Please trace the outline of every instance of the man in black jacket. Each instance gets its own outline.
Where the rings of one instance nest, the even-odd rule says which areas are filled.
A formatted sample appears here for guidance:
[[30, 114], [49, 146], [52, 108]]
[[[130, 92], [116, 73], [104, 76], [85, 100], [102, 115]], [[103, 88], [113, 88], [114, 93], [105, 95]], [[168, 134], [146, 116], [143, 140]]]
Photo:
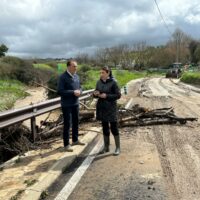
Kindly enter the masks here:
[[69, 60], [67, 63], [67, 70], [60, 76], [58, 84], [58, 93], [61, 97], [61, 105], [63, 114], [64, 122], [63, 138], [64, 146], [64, 150], [71, 152], [73, 151], [73, 150], [69, 142], [70, 129], [70, 125], [72, 121], [72, 145], [84, 145], [84, 143], [83, 143], [78, 140], [78, 134], [79, 114], [79, 97], [81, 94], [81, 88], [80, 84], [79, 77], [76, 73], [77, 69], [77, 62], [74, 60]]

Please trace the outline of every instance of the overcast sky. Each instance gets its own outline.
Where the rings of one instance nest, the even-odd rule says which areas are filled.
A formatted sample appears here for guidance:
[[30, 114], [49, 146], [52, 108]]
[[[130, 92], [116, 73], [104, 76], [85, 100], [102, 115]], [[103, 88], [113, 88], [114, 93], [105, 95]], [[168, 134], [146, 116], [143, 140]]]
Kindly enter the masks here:
[[[160, 16], [154, 0], [141, 0], [137, 1], [131, 0], [0, 0], [0, 44], [3, 43], [9, 47], [9, 54], [21, 57], [27, 56], [30, 57], [39, 57], [43, 58], [48, 57], [72, 57], [79, 53], [93, 53], [97, 47], [108, 47], [119, 44], [125, 43], [129, 44], [141, 41], [145, 41], [149, 44], [157, 45], [164, 44], [169, 40], [170, 34], [164, 24]], [[200, 0], [156, 0], [168, 27], [172, 34], [177, 27], [194, 38], [200, 39]]]

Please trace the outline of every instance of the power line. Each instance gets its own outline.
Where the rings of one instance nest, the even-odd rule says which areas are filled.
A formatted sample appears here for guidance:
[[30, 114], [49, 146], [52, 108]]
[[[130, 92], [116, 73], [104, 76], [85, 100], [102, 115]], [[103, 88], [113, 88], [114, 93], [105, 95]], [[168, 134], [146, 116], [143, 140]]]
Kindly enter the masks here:
[[156, 0], [154, 0], [155, 3], [161, 17], [170, 35], [171, 37], [172, 34], [163, 16], [160, 9]]

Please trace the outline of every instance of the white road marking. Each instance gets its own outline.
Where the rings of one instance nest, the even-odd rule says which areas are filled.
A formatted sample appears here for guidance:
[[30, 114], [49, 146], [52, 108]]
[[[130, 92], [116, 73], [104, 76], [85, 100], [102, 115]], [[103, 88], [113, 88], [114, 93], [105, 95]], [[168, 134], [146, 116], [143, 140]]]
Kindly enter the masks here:
[[103, 145], [103, 141], [101, 140], [99, 140], [95, 147], [93, 149], [89, 154], [88, 156], [77, 170], [71, 178], [60, 192], [55, 199], [56, 200], [67, 200], [70, 195], [86, 171], [96, 156], [97, 152], [98, 154]]

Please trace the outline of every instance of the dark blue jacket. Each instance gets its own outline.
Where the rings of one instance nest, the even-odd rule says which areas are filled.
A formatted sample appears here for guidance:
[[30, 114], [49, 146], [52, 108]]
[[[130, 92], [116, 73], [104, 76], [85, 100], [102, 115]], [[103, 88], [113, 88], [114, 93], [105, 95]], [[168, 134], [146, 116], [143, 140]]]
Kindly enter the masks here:
[[58, 86], [58, 93], [61, 97], [61, 106], [63, 107], [67, 107], [72, 106], [79, 105], [79, 98], [74, 95], [74, 90], [81, 90], [80, 82], [79, 77], [77, 74], [74, 74], [73, 77], [66, 71], [59, 77]]

